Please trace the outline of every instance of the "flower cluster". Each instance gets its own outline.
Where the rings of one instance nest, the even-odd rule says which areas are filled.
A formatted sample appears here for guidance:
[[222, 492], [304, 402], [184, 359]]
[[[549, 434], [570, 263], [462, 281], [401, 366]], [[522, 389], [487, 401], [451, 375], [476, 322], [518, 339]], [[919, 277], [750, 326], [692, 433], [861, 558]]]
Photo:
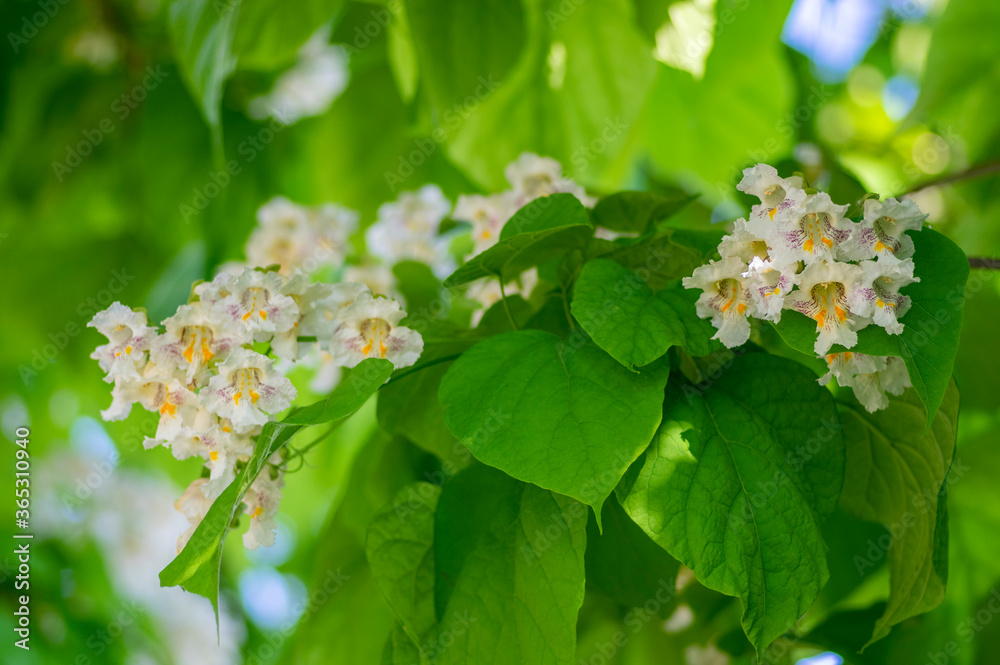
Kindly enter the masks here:
[[[396, 302], [375, 295], [363, 284], [349, 282], [334, 284], [310, 282], [299, 272], [286, 276], [274, 271], [246, 268], [237, 273], [226, 271], [194, 288], [192, 300], [162, 322], [162, 330], [149, 325], [146, 314], [116, 302], [88, 323], [109, 340], [92, 354], [106, 373], [105, 381], [113, 383], [111, 407], [101, 413], [106, 421], [126, 419], [135, 403], [160, 416], [156, 434], [145, 441], [145, 447], [167, 446], [177, 459], [202, 458], [208, 475], [193, 482], [176, 504], [191, 525], [178, 541], [179, 552], [220, 493], [231, 483], [241, 465], [249, 459], [262, 426], [291, 405], [298, 392], [270, 355], [292, 364], [316, 348], [327, 354], [337, 367], [353, 367], [366, 358], [386, 358], [399, 367], [415, 364], [424, 346], [419, 333], [399, 325], [405, 313]], [[243, 543], [250, 549], [273, 543], [277, 510], [284, 481], [279, 454], [270, 460], [271, 472], [258, 477], [243, 499], [251, 523]]]
[[[586, 207], [592, 207], [597, 201], [586, 194], [584, 188], [565, 176], [558, 161], [531, 153], [524, 153], [506, 167], [505, 173], [510, 189], [489, 195], [463, 195], [458, 198], [453, 215], [455, 220], [467, 222], [472, 225], [473, 254], [479, 254], [497, 243], [502, 226], [522, 207], [537, 198], [557, 193], [569, 193], [575, 195]], [[484, 279], [471, 284], [466, 295], [487, 308], [501, 299], [500, 284], [496, 280]], [[516, 281], [505, 287], [506, 295], [520, 294], [527, 296], [538, 282], [537, 271], [533, 269], [526, 272]]]
[[339, 268], [344, 262], [351, 249], [349, 237], [358, 227], [359, 213], [334, 204], [311, 207], [297, 204], [281, 196], [272, 199], [263, 205], [257, 212], [258, 225], [251, 234], [245, 248], [247, 264], [252, 267], [264, 267], [278, 265], [282, 274], [289, 275], [298, 270], [311, 275], [324, 268]]
[[[704, 290], [697, 302], [698, 316], [712, 319], [717, 339], [730, 348], [748, 341], [751, 317], [778, 323], [785, 308], [799, 311], [816, 321], [817, 336], [813, 350], [822, 357], [836, 344], [851, 350], [858, 342], [858, 331], [870, 325], [882, 326], [889, 334], [901, 334], [905, 325], [900, 321], [911, 305], [910, 298], [900, 293], [900, 289], [920, 279], [914, 277], [913, 242], [904, 232], [921, 229], [926, 217], [912, 201], [865, 199], [862, 220], [856, 223], [845, 216], [849, 206], [835, 204], [828, 194], [806, 189], [800, 177], [781, 178], [772, 166], [760, 164], [746, 170], [738, 189], [759, 199], [748, 219], [736, 220], [733, 232], [718, 245], [721, 259], [700, 267], [683, 281], [685, 287]], [[826, 356], [830, 371], [822, 383], [834, 375], [842, 386], [852, 386], [857, 397], [871, 412], [886, 405], [885, 391], [898, 395], [910, 383], [905, 368], [898, 359], [866, 356], [855, 353], [836, 353]]]

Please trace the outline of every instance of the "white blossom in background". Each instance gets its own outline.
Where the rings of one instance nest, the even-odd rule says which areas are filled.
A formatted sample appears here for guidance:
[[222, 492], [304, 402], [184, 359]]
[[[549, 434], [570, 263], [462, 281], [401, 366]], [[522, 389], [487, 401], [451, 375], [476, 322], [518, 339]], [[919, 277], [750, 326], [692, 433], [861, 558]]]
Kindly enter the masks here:
[[518, 295], [527, 299], [539, 281], [537, 269], [533, 268], [520, 275], [517, 279], [505, 284], [501, 291], [500, 282], [494, 278], [485, 278], [477, 280], [469, 284], [466, 291], [466, 297], [482, 304], [482, 308], [473, 312], [472, 325], [477, 325], [487, 310], [502, 299], [504, 292], [508, 297]]
[[312, 274], [325, 267], [339, 268], [344, 262], [351, 249], [348, 237], [357, 229], [360, 217], [357, 212], [335, 204], [325, 204], [313, 207], [301, 205], [279, 196], [271, 199], [260, 208], [257, 213], [258, 225], [253, 231], [245, 247], [247, 262], [250, 266], [262, 268], [278, 264], [283, 275], [290, 275], [297, 270]]
[[405, 260], [412, 260], [427, 263], [438, 277], [443, 278], [452, 272], [457, 265], [449, 253], [452, 237], [440, 234], [440, 224], [451, 211], [451, 204], [437, 185], [426, 185], [415, 191], [402, 193], [395, 202], [383, 204], [378, 210], [377, 221], [366, 230], [366, 244], [369, 253], [389, 265]]
[[404, 297], [398, 287], [397, 279], [389, 266], [371, 262], [367, 262], [359, 265], [349, 265], [345, 267], [343, 275], [343, 282], [354, 282], [363, 284], [375, 294], [385, 296], [395, 300], [405, 307], [406, 303]]
[[469, 222], [472, 226], [472, 237], [474, 244], [473, 254], [478, 254], [495, 244], [498, 240], [502, 227], [518, 209], [515, 191], [506, 191], [487, 196], [481, 195], [463, 195], [458, 198], [453, 215], [456, 220]]
[[281, 74], [268, 94], [252, 99], [248, 109], [251, 116], [256, 119], [274, 118], [284, 125], [294, 124], [303, 118], [324, 114], [346, 87], [349, 79], [348, 57], [345, 49], [329, 44], [329, 31], [324, 29], [315, 34], [299, 51], [297, 61], [291, 68]]
[[525, 152], [505, 168], [505, 175], [513, 190], [513, 201], [515, 210], [537, 198], [557, 193], [569, 193], [575, 195], [586, 207], [592, 207], [597, 200], [587, 195], [583, 187], [564, 175], [561, 164], [554, 159], [537, 155], [533, 153]]
[[[243, 537], [244, 544], [247, 549], [254, 550], [261, 546], [267, 547], [273, 545], [277, 526], [275, 518], [282, 495], [281, 490], [285, 482], [280, 475], [274, 478], [266, 471], [255, 480], [244, 497], [245, 513], [250, 516], [250, 527]], [[277, 453], [270, 461], [275, 464], [282, 462]]]
[[718, 246], [722, 260], [700, 267], [682, 281], [685, 287], [702, 289], [697, 305], [698, 316], [711, 319], [718, 332], [715, 337], [731, 348], [747, 341], [751, 331], [749, 317], [779, 323], [784, 309], [793, 309], [811, 318], [816, 324], [815, 354], [826, 357], [831, 370], [820, 382], [825, 385], [835, 375], [840, 385], [852, 388], [859, 402], [871, 411], [887, 406], [887, 394], [900, 394], [910, 383], [905, 364], [897, 358], [868, 356], [842, 350], [857, 346], [858, 331], [870, 325], [880, 326], [889, 334], [901, 334], [906, 326], [902, 320], [910, 306], [910, 298], [899, 290], [920, 279], [914, 276], [914, 242], [905, 232], [920, 230], [926, 217], [913, 201], [865, 199], [860, 223], [846, 217], [849, 206], [835, 203], [826, 192], [806, 191], [801, 176], [782, 178], [772, 166], [759, 164], [745, 170], [737, 189], [758, 198], [748, 219], [736, 220], [732, 233], [724, 237]]

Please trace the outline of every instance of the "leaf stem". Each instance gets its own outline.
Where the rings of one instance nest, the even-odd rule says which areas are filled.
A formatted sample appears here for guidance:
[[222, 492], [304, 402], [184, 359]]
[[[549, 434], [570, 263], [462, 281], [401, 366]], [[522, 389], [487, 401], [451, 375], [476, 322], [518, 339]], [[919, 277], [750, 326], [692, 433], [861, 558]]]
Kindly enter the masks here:
[[979, 178], [993, 173], [1000, 172], [1000, 160], [995, 160], [971, 167], [965, 170], [936, 177], [925, 181], [913, 187], [900, 195], [911, 194], [931, 187], [935, 187], [965, 180], [970, 180]]
[[513, 316], [508, 304], [503, 281], [502, 276], [498, 276], [504, 309], [511, 324], [514, 330], [518, 330], [520, 329]]
[[432, 366], [457, 359], [462, 353], [456, 353], [439, 357], [428, 361], [420, 365], [414, 366], [391, 377], [382, 387], [389, 385], [407, 376]]

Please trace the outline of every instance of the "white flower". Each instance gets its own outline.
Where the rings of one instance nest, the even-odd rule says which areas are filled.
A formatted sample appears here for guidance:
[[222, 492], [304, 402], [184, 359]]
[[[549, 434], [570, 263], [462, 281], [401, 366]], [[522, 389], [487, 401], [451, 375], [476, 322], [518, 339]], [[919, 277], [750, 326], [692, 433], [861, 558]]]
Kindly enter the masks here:
[[501, 229], [504, 225], [517, 210], [516, 203], [512, 192], [505, 192], [488, 196], [478, 195], [463, 195], [458, 198], [453, 215], [456, 220], [469, 222], [472, 226], [472, 236], [474, 243], [474, 253], [479, 254], [498, 242]]
[[730, 348], [744, 344], [749, 337], [751, 327], [746, 317], [753, 313], [753, 300], [744, 275], [747, 269], [746, 264], [738, 258], [733, 256], [698, 267], [690, 277], [685, 277], [682, 281], [685, 288], [698, 288], [704, 291], [696, 303], [697, 315], [703, 318], [711, 318], [713, 324], [718, 330], [714, 337]]
[[331, 286], [329, 292], [322, 298], [314, 302], [303, 315], [302, 327], [310, 332], [304, 334], [315, 335], [323, 344], [331, 337], [343, 323], [343, 316], [349, 306], [362, 294], [371, 294], [370, 290], [366, 285], [356, 282], [342, 282]]
[[453, 270], [454, 262], [448, 253], [451, 237], [438, 235], [441, 221], [447, 216], [451, 209], [450, 203], [436, 185], [426, 185], [417, 192], [403, 192], [396, 202], [384, 204], [379, 208], [377, 221], [366, 231], [366, 242], [369, 253], [390, 264], [409, 259], [428, 263], [438, 276], [445, 276]]
[[152, 358], [160, 366], [180, 369], [184, 372], [188, 384], [203, 384], [207, 381], [209, 361], [222, 361], [232, 349], [252, 341], [252, 337], [244, 331], [233, 330], [223, 326], [220, 318], [209, 311], [202, 302], [194, 302], [179, 307], [176, 313], [163, 321], [166, 332], [157, 339], [151, 351]]
[[745, 287], [748, 291], [753, 302], [752, 310], [755, 316], [765, 320], [779, 322], [784, 305], [785, 298], [791, 292], [797, 281], [796, 265], [779, 265], [772, 261], [757, 257], [753, 257], [743, 275], [745, 279]]
[[758, 219], [754, 227], [760, 232], [770, 224], [770, 235], [775, 259], [784, 264], [802, 261], [809, 263], [817, 259], [835, 260], [840, 254], [840, 245], [850, 237], [852, 223], [844, 218], [848, 205], [835, 205], [827, 193], [821, 192], [807, 197], [803, 203], [785, 207], [775, 215], [772, 222]]
[[905, 259], [911, 257], [914, 251], [913, 241], [904, 232], [908, 230], [920, 230], [927, 215], [921, 212], [916, 203], [910, 200], [899, 201], [891, 198], [881, 202], [871, 198], [864, 202], [864, 216], [862, 222], [857, 227], [845, 247], [845, 256], [853, 260], [869, 259], [878, 256], [891, 255], [898, 259]]
[[220, 495], [231, 483], [235, 478], [236, 472], [235, 468], [238, 461], [246, 461], [252, 455], [256, 440], [251, 436], [238, 434], [223, 426], [219, 426], [209, 431], [203, 438], [207, 458], [206, 465], [210, 471], [209, 481], [202, 489], [207, 497], [213, 499]]
[[287, 272], [300, 263], [308, 251], [311, 234], [307, 211], [304, 207], [294, 203], [283, 197], [278, 196], [273, 198], [260, 207], [257, 213], [258, 226], [252, 231], [245, 247], [245, 252], [248, 264], [256, 267], [265, 267], [275, 264], [280, 265], [283, 272]]
[[233, 351], [227, 360], [218, 367], [219, 374], [213, 377], [208, 386], [204, 404], [211, 411], [221, 417], [230, 419], [235, 426], [239, 428], [266, 424], [269, 419], [267, 414], [279, 412], [287, 408], [296, 396], [296, 390], [288, 379], [273, 372], [273, 361], [264, 355], [242, 348]]
[[850, 352], [828, 354], [826, 360], [830, 371], [817, 381], [822, 385], [826, 385], [832, 377], [836, 377], [838, 384], [844, 387], [851, 387], [857, 400], [870, 412], [886, 408], [889, 402], [886, 394], [901, 395], [906, 388], [912, 386], [903, 360], [896, 357], [873, 356]]
[[847, 348], [853, 347], [857, 342], [857, 331], [868, 324], [869, 320], [852, 311], [849, 304], [852, 293], [862, 276], [862, 269], [852, 264], [824, 261], [809, 264], [799, 276], [798, 289], [787, 297], [785, 303], [786, 308], [794, 309], [814, 319], [817, 323], [818, 337], [814, 347], [816, 354], [825, 355], [833, 344], [840, 344]]
[[105, 380], [110, 383], [120, 379], [137, 379], [146, 362], [146, 353], [157, 335], [156, 330], [147, 325], [147, 315], [143, 312], [136, 312], [118, 302], [114, 302], [110, 307], [94, 316], [87, 326], [95, 328], [108, 339], [110, 343], [97, 347], [90, 357], [97, 360], [101, 369], [107, 373]]
[[332, 203], [327, 203], [308, 210], [311, 234], [311, 241], [314, 245], [304, 259], [305, 268], [312, 271], [308, 264], [310, 257], [320, 264], [339, 266], [351, 251], [350, 236], [358, 227], [360, 216], [358, 212]]
[[343, 282], [356, 282], [365, 285], [375, 294], [386, 296], [395, 300], [405, 307], [405, 300], [398, 287], [396, 277], [389, 266], [376, 263], [369, 262], [361, 265], [350, 265], [344, 268]]
[[177, 553], [181, 552], [200, 523], [204, 518], [211, 506], [213, 501], [206, 496], [202, 488], [209, 480], [204, 478], [200, 478], [193, 481], [174, 505], [176, 509], [184, 515], [188, 522], [189, 526], [177, 539]]
[[482, 308], [473, 313], [472, 322], [473, 327], [478, 324], [486, 310], [501, 300], [505, 292], [507, 296], [520, 295], [527, 299], [538, 283], [539, 279], [537, 269], [533, 268], [522, 273], [519, 277], [505, 285], [502, 291], [499, 280], [492, 277], [480, 279], [472, 282], [468, 285], [465, 296], [481, 304]]
[[773, 251], [767, 240], [750, 233], [746, 219], [738, 219], [734, 225], [734, 231], [722, 239], [719, 246], [720, 256], [724, 258], [735, 257], [748, 264], [743, 276], [745, 280], [745, 286], [749, 291], [754, 304], [754, 315], [767, 320], [779, 322], [785, 297], [795, 285], [796, 276], [795, 271], [797, 266], [793, 264], [781, 264], [772, 258]]
[[506, 178], [513, 188], [515, 210], [534, 199], [556, 193], [569, 193], [575, 195], [586, 207], [592, 207], [597, 200], [586, 195], [584, 188], [568, 178], [564, 177], [562, 167], [556, 160], [525, 151], [517, 159], [506, 166], [505, 171]]
[[211, 282], [201, 284], [195, 288], [195, 293], [210, 304], [212, 316], [220, 319], [227, 325], [251, 335], [258, 341], [268, 340], [273, 333], [289, 331], [299, 318], [299, 311], [293, 299], [283, 293], [283, 277], [275, 272], [264, 272], [252, 269], [246, 269], [236, 277], [225, 273], [219, 275]]
[[[271, 469], [267, 468], [264, 472], [259, 475], [245, 495], [243, 501], [245, 505], [245, 513], [250, 515], [250, 527], [243, 537], [244, 544], [247, 549], [254, 550], [261, 546], [267, 547], [273, 545], [277, 526], [275, 518], [282, 495], [281, 490], [284, 484], [283, 475], [279, 472], [276, 478], [271, 479]], [[276, 455], [271, 458], [271, 463], [280, 463], [280, 458]]]
[[876, 261], [862, 261], [858, 264], [863, 272], [859, 285], [853, 292], [849, 302], [853, 311], [857, 312], [860, 316], [871, 317], [877, 325], [884, 327], [889, 334], [901, 334], [905, 326], [897, 320], [909, 310], [911, 303], [910, 298], [899, 293], [899, 288], [920, 280], [913, 276], [914, 266], [912, 259], [898, 260], [890, 254], [884, 254]]
[[342, 48], [329, 45], [329, 30], [321, 29], [299, 50], [297, 63], [278, 77], [272, 90], [266, 95], [253, 98], [249, 105], [250, 116], [256, 119], [271, 117], [286, 125], [293, 124], [303, 118], [321, 115], [327, 111], [333, 102], [347, 86], [349, 71], [346, 52]]
[[414, 364], [423, 350], [423, 342], [419, 332], [397, 325], [406, 314], [395, 302], [385, 298], [374, 297], [369, 293], [363, 293], [342, 312], [341, 325], [334, 335], [329, 351], [336, 361], [347, 367], [353, 367], [366, 358], [382, 358], [390, 360], [397, 368]]
[[147, 362], [140, 376], [135, 379], [120, 379], [116, 381], [112, 393], [112, 405], [101, 413], [105, 421], [113, 421], [125, 419], [129, 415], [133, 404], [139, 403], [149, 411], [164, 414], [173, 413], [190, 392], [180, 382], [176, 373], [168, 368], [159, 366], [152, 362]]
[[738, 190], [757, 197], [762, 203], [753, 206], [751, 213], [751, 221], [762, 220], [773, 220], [776, 213], [799, 204], [805, 200], [806, 192], [802, 189], [804, 183], [800, 177], [781, 178], [775, 168], [766, 164], [758, 164], [753, 167], [744, 169], [742, 181], [736, 186]]
[[283, 360], [294, 361], [301, 356], [298, 336], [317, 336], [329, 334], [327, 327], [314, 325], [321, 320], [312, 314], [316, 308], [333, 293], [335, 286], [321, 282], [310, 282], [308, 278], [300, 272], [296, 272], [282, 287], [282, 293], [293, 300], [299, 313], [299, 317], [287, 331], [275, 333], [271, 341], [272, 348], [277, 356]]

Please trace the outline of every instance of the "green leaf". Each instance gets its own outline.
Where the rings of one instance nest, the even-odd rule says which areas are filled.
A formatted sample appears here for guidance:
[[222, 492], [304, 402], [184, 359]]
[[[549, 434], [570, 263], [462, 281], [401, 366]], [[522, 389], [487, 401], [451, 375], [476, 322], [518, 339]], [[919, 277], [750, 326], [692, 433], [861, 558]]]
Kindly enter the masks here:
[[[849, 350], [866, 354], [901, 357], [905, 363], [913, 386], [926, 408], [926, 427], [930, 425], [947, 392], [959, 346], [964, 305], [964, 291], [969, 272], [968, 260], [960, 248], [943, 235], [930, 229], [911, 234], [916, 249], [914, 257], [914, 274], [921, 280], [904, 288], [903, 292], [912, 298], [911, 310], [900, 319], [906, 325], [901, 335], [890, 335], [881, 327], [872, 324], [858, 332], [858, 343]], [[815, 323], [804, 315], [787, 310], [775, 328], [788, 345], [803, 353], [814, 355], [813, 346], [816, 338]], [[847, 350], [838, 345], [832, 348], [831, 353]]]
[[914, 391], [908, 390], [901, 397], [891, 398], [889, 408], [870, 414], [851, 408], [840, 409], [847, 443], [847, 469], [841, 501], [846, 511], [861, 519], [882, 523], [889, 528], [892, 538], [887, 552], [890, 575], [890, 594], [886, 610], [876, 624], [870, 643], [885, 637], [893, 625], [937, 606], [944, 597], [947, 568], [947, 521], [945, 511], [945, 480], [954, 454], [959, 402], [958, 390], [952, 381], [929, 431], [925, 431], [920, 401]]
[[[241, 69], [274, 70], [294, 63], [298, 51], [319, 28], [331, 20], [343, 4], [343, 0], [302, 0], [292, 3], [279, 0], [242, 0], [239, 19], [235, 35], [235, 50], [238, 55]], [[384, 21], [389, 22], [388, 10], [384, 10]]]
[[[454, 458], [457, 439], [452, 435], [443, 419], [441, 406], [438, 400], [438, 389], [443, 377], [451, 365], [450, 361], [429, 366], [395, 380], [380, 390], [377, 408], [378, 422], [388, 432], [405, 437], [423, 449], [445, 460]], [[428, 345], [422, 354], [420, 364], [432, 362], [454, 353], [455, 345]], [[466, 452], [459, 446], [459, 450]]]
[[243, 496], [260, 473], [267, 467], [269, 458], [288, 442], [290, 438], [305, 426], [336, 421], [349, 417], [362, 406], [390, 375], [393, 369], [391, 362], [380, 359], [366, 359], [351, 371], [327, 398], [301, 409], [282, 421], [267, 423], [258, 437], [253, 454], [242, 471], [215, 501], [181, 553], [160, 572], [160, 586], [178, 586], [209, 599], [218, 613], [219, 578], [223, 545], [231, 523], [241, 509]]
[[645, 232], [652, 223], [669, 218], [697, 199], [699, 195], [690, 195], [682, 191], [676, 192], [669, 195], [651, 192], [625, 191], [610, 195], [600, 200], [593, 210], [594, 221], [596, 225], [610, 230], [622, 232]]
[[443, 488], [435, 518], [436, 607], [442, 638], [447, 632], [454, 642], [439, 639], [436, 665], [468, 664], [487, 665], [530, 663], [541, 665], [575, 665], [576, 621], [584, 596], [587, 509], [583, 505], [565, 497], [513, 479], [496, 470], [478, 464], [460, 473]]
[[444, 281], [446, 287], [458, 286], [483, 277], [495, 276], [507, 283], [526, 270], [563, 253], [572, 248], [582, 246], [592, 234], [593, 229], [585, 208], [576, 197], [570, 194], [560, 193], [532, 201], [517, 212], [503, 227], [498, 243], [470, 259]]
[[401, 624], [404, 632], [423, 656], [427, 657], [436, 637], [434, 549], [434, 516], [441, 491], [440, 487], [421, 481], [403, 488], [390, 503], [376, 514], [369, 525], [366, 552], [373, 576], [387, 602]]
[[215, 138], [216, 149], [221, 151], [220, 106], [224, 84], [235, 68], [237, 59], [233, 49], [234, 38], [240, 6], [239, 1], [219, 3], [214, 0], [178, 0], [170, 5], [169, 31], [180, 70], [187, 85]]
[[[449, 156], [477, 181], [497, 189], [503, 188], [503, 168], [527, 150], [556, 158], [579, 179], [596, 180], [630, 147], [630, 138], [655, 75], [655, 64], [651, 56], [652, 47], [635, 28], [633, 7], [625, 0], [557, 4], [546, 0], [529, 0], [523, 3], [526, 11], [526, 41], [517, 64], [504, 76], [495, 78], [499, 86], [477, 104], [475, 112], [452, 124], [457, 128], [448, 144]], [[437, 32], [424, 37], [437, 38]]]
[[674, 282], [671, 287], [655, 293], [635, 272], [607, 259], [595, 259], [585, 265], [575, 285], [571, 311], [575, 318], [600, 347], [628, 368], [644, 366], [662, 356], [672, 346], [683, 346], [691, 355], [704, 356], [719, 346], [710, 340], [715, 331], [709, 322], [698, 317], [695, 310], [696, 294]]
[[592, 506], [599, 516], [602, 504], [633, 460], [647, 447], [660, 421], [664, 389], [669, 367], [662, 362], [639, 373], [629, 371], [591, 343], [576, 339], [572, 345], [545, 331], [523, 330], [498, 335], [477, 344], [454, 363], [442, 381], [439, 394], [447, 426], [479, 460], [514, 477], [572, 497]]
[[843, 476], [844, 463], [843, 440], [832, 395], [816, 383], [815, 375], [796, 362], [765, 354], [742, 355], [704, 392], [688, 387], [670, 392], [662, 426], [644, 457], [630, 470], [617, 492], [627, 513], [652, 539], [690, 568], [705, 586], [742, 599], [744, 631], [758, 652], [791, 627], [813, 602], [828, 577], [824, 544], [820, 532], [820, 520], [835, 508]]
[[[502, 81], [517, 60], [525, 40], [524, 14], [521, 3], [502, 0], [483, 0], [471, 3], [463, 0], [406, 0], [406, 11], [422, 76], [433, 102], [442, 111], [448, 109], [455, 117], [468, 98], [483, 98], [489, 90], [482, 81]], [[445, 116], [444, 121], [450, 127], [451, 119]]]
[[[587, 580], [609, 596], [621, 603], [634, 607], [640, 607], [660, 590], [665, 595], [674, 596], [679, 562], [671, 556], [636, 525], [616, 500], [612, 498], [604, 504], [602, 520], [604, 532], [600, 533], [595, 519], [588, 523], [586, 560]], [[669, 616], [673, 603], [660, 603], [657, 613], [663, 616]]]
[[691, 231], [679, 229], [668, 229], [654, 237], [606, 254], [605, 258], [611, 259], [641, 274], [649, 287], [655, 290], [664, 288], [670, 280], [678, 279], [690, 275], [694, 269], [706, 263], [708, 259], [717, 254], [716, 249], [723, 235], [722, 231]]
[[[657, 167], [670, 174], [683, 175], [689, 182], [692, 174], [697, 177], [703, 191], [726, 198], [729, 187], [739, 179], [739, 169], [790, 151], [796, 135], [795, 120], [790, 115], [796, 100], [795, 82], [781, 41], [782, 17], [786, 16], [792, 3], [788, 0], [764, 4], [737, 0], [720, 0], [715, 5], [715, 27], [697, 35], [694, 41], [710, 36], [715, 40], [705, 62], [704, 75], [700, 79], [687, 72], [661, 64], [646, 109], [649, 127], [647, 143], [651, 158]], [[807, 102], [816, 108], [831, 94], [817, 87], [802, 91], [803, 104]], [[760, 72], [767, 72], [767, 84], [761, 85]]]

